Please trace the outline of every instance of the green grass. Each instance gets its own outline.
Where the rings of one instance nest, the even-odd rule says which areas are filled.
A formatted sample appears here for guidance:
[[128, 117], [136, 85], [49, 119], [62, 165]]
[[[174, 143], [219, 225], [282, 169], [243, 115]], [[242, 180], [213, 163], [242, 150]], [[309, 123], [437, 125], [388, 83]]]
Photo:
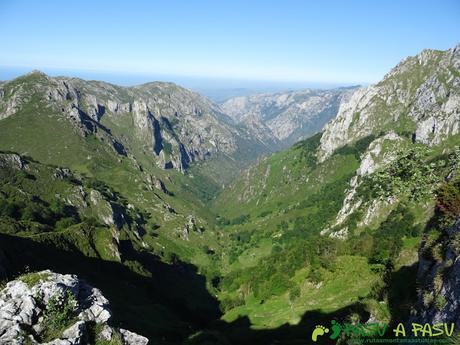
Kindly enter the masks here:
[[88, 325], [89, 331], [88, 343], [93, 343], [96, 345], [123, 345], [123, 343], [121, 337], [117, 331], [116, 333], [116, 331], [112, 333], [112, 337], [110, 340], [102, 339], [100, 335], [103, 330], [104, 326], [106, 325], [99, 323], [95, 323], [97, 324], [90, 324]]
[[[184, 247], [179, 253], [187, 254], [186, 246], [190, 245], [171, 235], [175, 228], [183, 226], [184, 220], [172, 214], [168, 220], [160, 214], [158, 206], [165, 202], [173, 206], [177, 213], [194, 214], [207, 220], [212, 223], [214, 218], [197, 197], [198, 193], [194, 181], [177, 172], [161, 170], [155, 166], [154, 159], [151, 155], [137, 154], [143, 167], [143, 171], [138, 170], [130, 159], [118, 156], [110, 147], [94, 136], [81, 137], [67, 120], [60, 114], [55, 114], [50, 108], [49, 112], [36, 101], [29, 104], [18, 113], [0, 122], [0, 149], [12, 151], [31, 156], [43, 163], [67, 167], [71, 168], [77, 175], [84, 175], [101, 181], [120, 194], [140, 211], [150, 215], [147, 221], [149, 226], [160, 225], [162, 234], [168, 234], [157, 239], [161, 246], [167, 247], [171, 241], [175, 241], [175, 248]], [[75, 189], [70, 189], [67, 182], [56, 180], [49, 184], [49, 178], [54, 172], [54, 167], [40, 167], [36, 173], [36, 180], [23, 179], [21, 187], [50, 202], [57, 194], [72, 198], [75, 193]], [[162, 179], [174, 196], [159, 195], [146, 189], [146, 173]], [[202, 235], [208, 240], [195, 239], [198, 247], [208, 241], [213, 242], [211, 230]], [[82, 211], [97, 218], [101, 211], [93, 208]], [[180, 256], [186, 260], [192, 262], [196, 260], [189, 256]], [[101, 257], [108, 258], [110, 253], [101, 253]], [[133, 143], [133, 148], [136, 153], [137, 147]], [[100, 240], [100, 235], [96, 242]]]
[[[265, 151], [246, 142], [240, 143], [239, 162], [223, 156], [194, 165], [184, 174], [171, 170], [166, 171], [157, 167], [149, 136], [137, 134], [130, 114], [102, 117], [102, 124], [111, 130], [110, 135], [102, 130], [84, 137], [60, 114], [42, 104], [32, 86], [48, 82], [42, 76], [35, 74], [7, 85], [7, 97], [23, 84], [32, 99], [17, 114], [0, 121], [0, 149], [30, 156], [27, 170], [19, 172], [8, 168], [0, 170], [0, 232], [40, 246], [62, 251], [60, 260], [68, 259], [63, 253], [81, 254], [89, 268], [85, 272], [91, 277], [94, 262], [125, 274], [109, 276], [110, 282], [98, 280], [109, 296], [119, 302], [114, 308], [115, 318], [125, 321], [137, 320], [136, 325], [161, 339], [161, 332], [188, 334], [199, 333], [188, 326], [191, 320], [176, 313], [174, 307], [157, 298], [156, 285], [142, 285], [153, 280], [163, 289], [177, 297], [179, 308], [200, 309], [201, 298], [189, 293], [187, 285], [177, 283], [186, 269], [182, 265], [180, 273], [166, 289], [164, 271], [152, 269], [152, 261], [169, 263], [164, 267], [175, 267], [180, 260], [197, 265], [196, 271], [207, 278], [202, 284], [212, 296], [217, 296], [224, 312], [223, 319], [230, 322], [247, 315], [254, 329], [275, 328], [285, 323], [297, 324], [304, 314], [316, 310], [327, 314], [359, 302], [378, 319], [389, 320], [395, 316], [390, 294], [402, 292], [405, 282], [400, 280], [393, 286], [384, 279], [410, 268], [417, 261], [417, 252], [422, 236], [415, 227], [422, 229], [433, 215], [434, 205], [433, 192], [435, 185], [429, 181], [427, 200], [412, 200], [394, 187], [392, 191], [398, 202], [379, 208], [376, 218], [367, 226], [358, 225], [364, 208], [355, 212], [345, 224], [350, 227], [350, 239], [342, 241], [319, 235], [320, 231], [333, 223], [362, 155], [373, 140], [393, 129], [405, 139], [402, 143], [384, 142], [382, 152], [411, 147], [411, 136], [415, 128], [404, 105], [387, 102], [376, 96], [368, 108], [370, 131], [359, 128], [360, 113], [353, 115], [354, 126], [350, 129], [351, 143], [338, 149], [325, 162], [319, 163], [316, 156], [321, 133], [296, 144], [290, 149], [266, 157], [233, 180], [236, 174], [254, 155]], [[423, 68], [417, 62], [398, 76], [391, 76], [381, 84], [397, 82], [411, 95], [437, 67], [441, 53], [435, 52], [433, 61]], [[416, 166], [443, 159], [455, 149], [460, 137], [456, 134], [434, 148]], [[439, 229], [433, 229], [427, 235], [427, 254], [438, 260], [442, 259]], [[118, 208], [126, 221], [120, 228], [104, 225], [102, 217], [113, 207]], [[77, 213], [69, 223], [63, 212], [46, 212], [57, 199], [74, 208]], [[189, 215], [194, 216], [203, 232], [190, 231], [186, 240], [181, 235]], [[127, 157], [118, 155], [107, 141], [111, 136], [122, 143], [129, 152]], [[64, 179], [53, 177], [57, 165], [72, 169], [72, 176]], [[164, 193], [149, 185], [150, 178], [161, 179], [170, 193]], [[29, 285], [41, 280], [36, 273], [22, 277]], [[396, 165], [398, 175], [412, 175], [422, 169], [405, 170]], [[129, 304], [123, 294], [129, 289], [134, 291], [135, 301]], [[92, 189], [102, 194], [99, 202], [93, 204], [90, 197]], [[152, 93], [146, 86], [139, 89], [146, 94], [164, 93], [159, 87]], [[164, 148], [168, 155], [176, 149], [165, 141]], [[38, 206], [44, 217], [33, 214], [33, 205]], [[396, 174], [391, 174], [385, 185], [392, 186]], [[439, 183], [446, 169], [438, 170]], [[132, 101], [129, 95], [123, 93], [123, 101]], [[175, 91], [175, 86], [169, 85], [166, 92]], [[402, 177], [398, 183], [404, 184], [408, 180]], [[118, 344], [115, 338], [106, 344]]]
[[112, 334], [112, 339], [108, 340], [102, 339], [97, 339], [95, 343], [95, 345], [123, 345], [123, 343], [119, 335], [114, 334], [113, 336]]
[[268, 238], [269, 239], [262, 239], [256, 246], [249, 248], [241, 254], [236, 262], [232, 264], [230, 270], [235, 270], [242, 269], [255, 266], [258, 264], [259, 260], [266, 256], [270, 255], [273, 245], [272, 240]]
[[23, 282], [30, 288], [31, 288], [40, 282], [45, 281], [49, 278], [49, 274], [48, 274], [44, 272], [34, 272], [32, 273], [28, 273], [20, 276], [18, 279]]
[[300, 297], [293, 303], [289, 300], [288, 294], [273, 297], [261, 304], [259, 299], [249, 298], [246, 305], [232, 309], [222, 317], [227, 321], [232, 321], [241, 316], [248, 316], [255, 328], [274, 328], [286, 323], [295, 324], [299, 322], [302, 315], [308, 311], [319, 310], [326, 313], [331, 312], [360, 300], [368, 295], [372, 286], [379, 277], [371, 269], [366, 258], [353, 256], [337, 257], [336, 266], [334, 272], [323, 271], [324, 277], [320, 287], [316, 286], [304, 278], [308, 275], [308, 269], [299, 270], [293, 279], [299, 284], [301, 291]]
[[3, 150], [10, 150], [27, 156], [31, 156], [42, 162], [63, 166], [77, 167], [83, 171], [87, 171], [87, 165], [94, 159], [102, 158], [103, 154], [99, 156], [94, 153], [99, 151], [97, 143], [91, 140], [80, 137], [70, 123], [60, 115], [54, 113], [53, 111], [39, 105], [35, 106], [29, 104], [18, 113], [1, 121], [0, 122], [0, 148]]
[[[383, 278], [377, 266], [371, 265], [374, 256], [382, 249], [389, 252], [381, 252], [393, 261], [395, 271], [413, 265], [418, 259], [417, 253], [421, 238], [419, 233], [433, 213], [433, 201], [429, 199], [409, 201], [403, 196], [399, 196], [406, 202], [399, 207], [380, 208], [379, 221], [374, 220], [371, 228], [361, 228], [355, 223], [355, 233], [370, 236], [373, 249], [369, 252], [353, 245], [358, 239], [353, 237], [348, 241], [335, 241], [331, 246], [326, 239], [319, 236], [316, 244], [311, 244], [313, 234], [318, 233], [336, 214], [340, 207], [346, 183], [356, 168], [359, 157], [369, 144], [370, 140], [364, 139], [352, 145], [337, 150], [333, 156], [321, 164], [303, 159], [302, 149], [310, 145], [299, 145], [287, 151], [272, 155], [250, 170], [217, 197], [214, 206], [221, 214], [222, 229], [228, 236], [222, 238], [225, 256], [222, 262], [223, 281], [220, 287], [220, 299], [225, 312], [224, 319], [228, 321], [236, 320], [240, 316], [248, 316], [255, 328], [275, 328], [286, 322], [297, 323], [305, 311], [319, 309], [324, 312], [332, 312], [358, 301], [363, 301], [367, 309], [384, 320], [389, 320], [392, 312], [388, 300], [375, 300], [376, 287]], [[347, 253], [353, 253], [356, 261], [330, 267], [322, 262], [332, 259], [319, 253], [316, 258], [297, 259], [316, 246], [318, 252], [323, 245], [334, 253], [329, 255], [336, 260], [349, 257]], [[391, 236], [400, 244], [393, 248], [386, 248], [381, 238]], [[341, 271], [353, 273], [350, 280], [340, 275]], [[290, 294], [300, 288], [300, 297], [289, 298]], [[237, 215], [246, 214], [242, 222], [236, 222]], [[306, 293], [304, 281], [308, 282], [309, 288]], [[323, 203], [335, 199], [336, 203]], [[435, 152], [430, 154], [431, 158], [437, 156]], [[386, 219], [393, 214], [391, 221]], [[317, 290], [313, 287], [322, 284]]]

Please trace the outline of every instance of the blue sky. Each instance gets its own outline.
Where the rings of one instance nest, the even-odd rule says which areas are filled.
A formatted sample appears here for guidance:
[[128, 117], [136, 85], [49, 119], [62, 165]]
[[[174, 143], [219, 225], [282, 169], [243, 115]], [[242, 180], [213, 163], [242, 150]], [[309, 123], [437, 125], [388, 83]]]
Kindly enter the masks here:
[[292, 0], [276, 1], [238, 0], [190, 1], [167, 0], [161, 1], [42, 1], [0, 0], [0, 65], [4, 77], [7, 70], [34, 69], [83, 72], [87, 75], [118, 75], [122, 79], [128, 75], [147, 76], [181, 76], [185, 78], [194, 78], [303, 83], [308, 82], [342, 84], [371, 83], [380, 80], [387, 71], [407, 55], [413, 55], [424, 48], [447, 49], [460, 42], [460, 0], [352, 1], [296, 1]]

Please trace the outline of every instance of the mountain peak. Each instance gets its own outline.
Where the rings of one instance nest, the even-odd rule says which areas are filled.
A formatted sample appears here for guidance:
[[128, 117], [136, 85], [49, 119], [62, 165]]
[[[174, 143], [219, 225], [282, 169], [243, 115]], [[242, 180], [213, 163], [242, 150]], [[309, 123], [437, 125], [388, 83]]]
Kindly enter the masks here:
[[457, 110], [459, 106], [460, 64], [460, 50], [455, 48], [444, 51], [425, 49], [415, 56], [407, 57], [397, 65], [378, 83], [356, 91], [348, 102], [342, 102], [336, 118], [327, 124], [321, 142], [319, 156], [322, 161], [329, 156], [338, 148], [372, 134], [376, 134], [396, 127], [399, 135], [409, 136], [412, 140], [430, 145], [438, 144], [447, 137], [458, 133], [459, 123]]
[[37, 69], [35, 69], [25, 74], [24, 76], [32, 76], [36, 75], [39, 76], [48, 77], [47, 74]]

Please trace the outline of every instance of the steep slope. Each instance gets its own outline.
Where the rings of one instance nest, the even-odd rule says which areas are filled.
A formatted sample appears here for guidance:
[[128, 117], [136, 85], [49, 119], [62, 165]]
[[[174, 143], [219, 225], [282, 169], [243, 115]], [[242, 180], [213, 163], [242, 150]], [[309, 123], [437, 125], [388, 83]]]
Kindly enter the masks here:
[[320, 159], [325, 159], [336, 149], [349, 143], [372, 134], [377, 134], [381, 131], [386, 132], [390, 129], [394, 129], [397, 134], [410, 137], [413, 141], [430, 145], [437, 144], [448, 137], [459, 133], [459, 91], [460, 45], [447, 51], [425, 50], [416, 56], [407, 58], [390, 71], [380, 83], [361, 89], [354, 93], [350, 100], [341, 104], [337, 117], [325, 127], [319, 154]]
[[[258, 327], [273, 327], [286, 322], [297, 323], [303, 313], [317, 309], [328, 313], [350, 305], [360, 305], [377, 320], [392, 321], [407, 319], [410, 305], [414, 304], [417, 250], [423, 238], [439, 233], [443, 229], [430, 226], [430, 220], [435, 212], [436, 192], [446, 179], [459, 174], [460, 70], [460, 48], [456, 47], [447, 51], [425, 51], [402, 62], [378, 84], [355, 91], [349, 100], [341, 104], [338, 116], [327, 125], [322, 133], [297, 144], [292, 148], [264, 159], [247, 171], [234, 183], [222, 191], [214, 204], [224, 236], [223, 276], [220, 294], [226, 312], [224, 319], [231, 320], [238, 315], [247, 315]], [[361, 317], [367, 320], [364, 312]]]
[[[47, 269], [63, 273], [74, 273], [102, 289], [112, 302], [115, 324], [120, 325], [129, 325], [152, 340], [166, 344], [176, 344], [188, 334], [219, 315], [217, 302], [209, 295], [204, 278], [197, 274], [197, 268], [182, 261], [198, 261], [205, 271], [207, 254], [202, 248], [206, 245], [212, 247], [214, 242], [212, 231], [205, 231], [201, 219], [187, 216], [176, 211], [164, 209], [161, 199], [145, 203], [110, 187], [100, 180], [54, 166], [46, 165], [12, 153], [0, 153], [0, 253], [1, 280], [26, 272]], [[146, 191], [144, 201], [152, 200], [149, 194], [156, 195], [151, 191]]]
[[[457, 219], [451, 227], [441, 228], [437, 236], [431, 235], [422, 245], [419, 253], [420, 259], [417, 274], [417, 281], [420, 288], [418, 292], [418, 299], [411, 320], [412, 322], [423, 323], [430, 323], [434, 324], [439, 322], [454, 323], [457, 328], [460, 324], [460, 312], [458, 303], [460, 290], [459, 285], [460, 256], [458, 243], [459, 239], [459, 223]], [[459, 182], [457, 179], [456, 184], [455, 202], [450, 206], [458, 207], [458, 186]], [[458, 208], [454, 214], [458, 216]]]
[[[117, 325], [126, 325], [157, 343], [178, 344], [212, 320], [219, 317], [218, 303], [208, 291], [213, 290], [211, 279], [215, 273], [213, 254], [220, 250], [213, 230], [214, 216], [203, 204], [215, 187], [201, 172], [196, 162], [220, 161], [228, 170], [239, 167], [230, 155], [247, 153], [252, 144], [238, 134], [242, 132], [231, 126], [225, 115], [214, 113], [207, 101], [172, 84], [157, 83], [126, 89], [104, 83], [65, 78], [54, 78], [35, 72], [2, 85], [1, 92], [0, 149], [5, 150], [0, 156], [0, 244], [2, 277], [10, 278], [29, 270], [52, 269], [57, 272], [77, 274], [102, 289], [113, 302], [114, 319]], [[212, 141], [217, 145], [203, 143], [203, 136]], [[190, 157], [186, 167], [182, 157]], [[209, 275], [208, 283], [201, 274]], [[175, 116], [179, 119], [177, 124], [172, 123]], [[153, 116], [152, 111], [161, 113]]]
[[96, 179], [124, 197], [132, 207], [146, 213], [145, 223], [142, 227], [144, 234], [143, 240], [151, 245], [166, 258], [173, 254], [192, 262], [208, 262], [208, 257], [202, 249], [204, 243], [215, 247], [213, 228], [214, 216], [203, 204], [213, 196], [222, 183], [266, 148], [243, 131], [232, 125], [230, 119], [220, 112], [218, 108], [203, 97], [170, 83], [152, 83], [129, 88], [124, 88], [102, 82], [88, 81], [72, 78], [51, 78], [39, 72], [34, 72], [1, 85], [0, 91], [0, 149], [29, 156], [41, 163], [54, 165]]
[[[460, 75], [458, 62], [459, 48], [443, 52], [426, 51], [401, 63], [379, 84], [355, 91], [348, 100], [344, 95], [338, 117], [329, 123], [325, 130], [285, 151], [263, 158], [214, 198], [220, 178], [211, 183], [209, 176], [235, 166], [234, 158], [252, 156], [253, 147], [268, 148], [268, 141], [251, 139], [252, 128], [237, 127], [211, 103], [171, 84], [157, 83], [129, 88], [65, 78], [50, 78], [38, 72], [1, 85], [0, 156], [0, 275], [10, 278], [29, 270], [51, 269], [57, 272], [77, 274], [99, 288], [112, 301], [115, 328], [125, 327], [160, 344], [268, 344], [304, 344], [311, 324], [333, 320], [401, 322], [408, 319], [412, 306], [416, 307], [419, 319], [434, 319], [449, 309], [456, 313], [454, 258], [458, 257], [457, 232], [453, 223], [458, 217], [458, 179], [460, 175], [459, 93]], [[417, 279], [426, 283], [418, 296], [415, 288]], [[427, 135], [426, 123], [435, 124]]]
[[317, 90], [311, 89], [270, 94], [260, 94], [248, 96], [231, 98], [222, 104], [223, 111], [239, 123], [243, 124], [252, 131], [255, 137], [275, 147], [285, 148], [300, 140], [320, 131], [325, 124], [336, 115], [341, 102], [349, 97], [355, 88], [342, 88], [330, 90]]
[[[33, 107], [55, 113], [72, 123], [82, 136], [96, 133], [110, 143], [119, 154], [126, 154], [126, 149], [133, 154], [140, 152], [151, 154], [156, 158], [156, 164], [163, 169], [173, 168], [182, 172], [194, 162], [207, 160], [212, 157], [222, 156], [231, 158], [237, 156], [248, 160], [267, 149], [262, 143], [252, 140], [247, 134], [232, 125], [232, 121], [211, 102], [197, 94], [171, 83], [155, 82], [133, 87], [125, 88], [102, 82], [86, 81], [80, 79], [59, 77], [51, 78], [38, 71], [3, 84], [0, 91], [0, 119], [4, 119]], [[248, 155], [247, 146], [251, 147], [253, 156]]]
[[[158, 165], [160, 157], [150, 151], [142, 152], [142, 144], [151, 149], [152, 142], [140, 140], [134, 123], [129, 121], [126, 127], [113, 125], [110, 130], [104, 123], [104, 117], [108, 117], [109, 110], [98, 120], [102, 107], [113, 103], [103, 97], [110, 91], [110, 96], [123, 105], [126, 90], [102, 83], [71, 80], [77, 85], [70, 86], [66, 80], [54, 79], [39, 73], [34, 73], [5, 84], [2, 106], [3, 118], [0, 122], [0, 149], [21, 153], [40, 163], [69, 171], [73, 174], [96, 181], [102, 195], [107, 186], [113, 194], [122, 196], [126, 205], [144, 215], [140, 229], [142, 240], [151, 250], [167, 260], [175, 255], [189, 262], [207, 263], [208, 259], [202, 248], [205, 244], [215, 246], [213, 230], [214, 217], [204, 206], [203, 202], [213, 190], [213, 184], [197, 172], [193, 175], [185, 175], [175, 169], [164, 169]], [[111, 114], [121, 122], [135, 115], [133, 111], [129, 113]], [[99, 106], [90, 106], [92, 91], [100, 97]], [[54, 173], [51, 168], [50, 176], [43, 175], [43, 185], [47, 184]], [[80, 192], [75, 188], [70, 190], [76, 199]], [[199, 185], [206, 185], [208, 189], [198, 189]], [[94, 87], [99, 92], [86, 90]], [[58, 100], [47, 102], [48, 97]], [[85, 191], [89, 198], [91, 191]], [[205, 233], [201, 229], [209, 229]]]

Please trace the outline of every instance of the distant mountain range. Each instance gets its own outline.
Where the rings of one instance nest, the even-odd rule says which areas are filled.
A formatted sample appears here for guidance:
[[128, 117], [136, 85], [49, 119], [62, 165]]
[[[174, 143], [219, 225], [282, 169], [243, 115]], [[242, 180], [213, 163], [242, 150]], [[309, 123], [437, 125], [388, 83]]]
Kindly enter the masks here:
[[[50, 77], [37, 71], [0, 84], [0, 283], [15, 278], [0, 295], [0, 343], [16, 339], [18, 344], [55, 343], [135, 344], [135, 340], [167, 345], [242, 344], [308, 344], [314, 325], [378, 322], [392, 326], [403, 322], [453, 323], [460, 328], [459, 286], [460, 256], [460, 45], [446, 51], [425, 50], [400, 62], [379, 83], [365, 87], [295, 91], [235, 97], [218, 104], [194, 92], [171, 83], [157, 82], [130, 87], [66, 77]], [[84, 287], [76, 277], [59, 276], [43, 269], [73, 274], [105, 292], [91, 291], [104, 305], [82, 307], [95, 313], [89, 319], [70, 308], [75, 301], [69, 294], [59, 297], [66, 313], [56, 313], [55, 303], [42, 303], [39, 295], [31, 299], [29, 291], [46, 292], [47, 278], [55, 290], [57, 280]], [[104, 296], [110, 300], [112, 314], [95, 324], [109, 305]], [[332, 344], [330, 337], [321, 337], [317, 344]], [[20, 287], [22, 293], [13, 296], [8, 292]]]
[[193, 162], [204, 162], [216, 157], [225, 160], [233, 173], [250, 163], [260, 155], [275, 151], [320, 130], [325, 123], [335, 115], [342, 99], [351, 93], [351, 89], [337, 89], [329, 91], [309, 90], [284, 93], [255, 95], [247, 98], [233, 98], [219, 105], [200, 95], [172, 83], [154, 82], [132, 87], [122, 87], [102, 82], [65, 77], [49, 77], [38, 70], [0, 85], [0, 120], [33, 107], [45, 107], [57, 115], [56, 120], [67, 119], [82, 137], [93, 133], [120, 154], [135, 156], [134, 151], [149, 153], [156, 157], [156, 164], [163, 169], [173, 168], [184, 172]]
[[273, 142], [281, 147], [285, 148], [300, 140], [320, 131], [325, 124], [336, 115], [341, 102], [348, 99], [356, 88], [356, 87], [328, 90], [316, 90], [312, 89], [297, 91], [261, 94], [232, 98], [224, 102], [221, 107], [223, 111], [231, 117], [238, 123], [242, 124], [251, 130], [255, 137], [264, 142]]

